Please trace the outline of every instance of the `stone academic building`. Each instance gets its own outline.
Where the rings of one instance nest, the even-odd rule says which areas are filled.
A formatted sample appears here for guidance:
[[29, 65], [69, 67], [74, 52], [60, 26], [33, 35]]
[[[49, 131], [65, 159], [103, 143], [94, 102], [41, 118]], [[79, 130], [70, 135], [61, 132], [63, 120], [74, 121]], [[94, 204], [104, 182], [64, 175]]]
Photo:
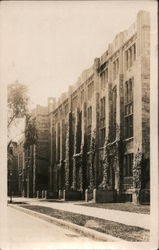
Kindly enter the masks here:
[[94, 59], [93, 65], [82, 73], [75, 85], [69, 87], [68, 93], [63, 93], [57, 102], [55, 98], [49, 98], [48, 102], [50, 159], [49, 170], [49, 176], [48, 195], [51, 197], [58, 197], [66, 199], [81, 199], [110, 202], [121, 201], [148, 201], [150, 185], [149, 177], [150, 147], [150, 22], [149, 13], [141, 10], [137, 15], [137, 19], [129, 29], [117, 34], [113, 42], [108, 45], [108, 48], [102, 56]]
[[37, 191], [47, 190], [48, 197], [53, 198], [62, 198], [68, 200], [78, 199], [93, 200], [97, 202], [117, 202], [119, 201], [148, 202], [150, 197], [150, 127], [150, 22], [149, 13], [141, 10], [137, 15], [137, 19], [128, 30], [119, 33], [101, 57], [95, 58], [92, 66], [84, 71], [73, 86], [70, 86], [67, 93], [63, 93], [59, 99], [51, 98], [48, 99], [48, 107], [42, 107], [38, 106], [34, 112], [38, 128], [38, 140], [37, 145], [32, 145], [25, 153], [22, 147], [23, 141], [19, 146], [20, 149], [18, 158], [19, 166], [20, 190], [28, 196], [33, 197]]
[[[36, 119], [36, 124], [37, 138], [36, 145], [34, 144], [29, 145], [25, 146], [26, 142], [25, 135], [20, 139], [18, 143], [18, 161], [19, 183], [19, 191], [20, 195], [30, 197], [34, 197], [37, 195], [37, 191], [40, 191], [38, 196], [42, 196], [41, 190], [47, 190], [48, 186], [48, 177], [49, 155], [49, 150], [48, 152], [49, 144], [48, 135], [49, 131], [48, 112], [48, 108], [37, 105], [35, 109], [31, 112], [31, 119]], [[29, 130], [31, 125], [28, 124], [27, 130]]]

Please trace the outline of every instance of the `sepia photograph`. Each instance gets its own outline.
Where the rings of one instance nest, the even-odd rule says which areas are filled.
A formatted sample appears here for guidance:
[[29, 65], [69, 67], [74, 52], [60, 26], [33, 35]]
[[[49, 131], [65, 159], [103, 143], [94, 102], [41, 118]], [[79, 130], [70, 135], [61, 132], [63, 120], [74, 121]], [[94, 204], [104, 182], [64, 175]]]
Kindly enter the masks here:
[[107, 249], [138, 249], [157, 250], [159, 246], [159, 222], [158, 209], [159, 205], [158, 182], [158, 130], [157, 126], [158, 112], [158, 67], [157, 63], [158, 53], [157, 0], [134, 1], [1, 1], [0, 6], [0, 156], [1, 160], [0, 173], [0, 250]]

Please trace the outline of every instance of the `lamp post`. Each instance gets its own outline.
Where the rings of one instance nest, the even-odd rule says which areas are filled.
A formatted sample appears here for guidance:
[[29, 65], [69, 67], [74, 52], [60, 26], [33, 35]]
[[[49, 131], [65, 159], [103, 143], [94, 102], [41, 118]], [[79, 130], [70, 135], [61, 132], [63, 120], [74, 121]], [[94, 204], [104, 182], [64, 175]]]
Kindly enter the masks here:
[[25, 176], [26, 186], [27, 198], [29, 198], [29, 190], [30, 192], [29, 187], [29, 178], [30, 164], [30, 157], [28, 157], [26, 158], [29, 160], [25, 161], [26, 171], [26, 178]]
[[12, 203], [12, 171], [10, 171], [10, 203]]

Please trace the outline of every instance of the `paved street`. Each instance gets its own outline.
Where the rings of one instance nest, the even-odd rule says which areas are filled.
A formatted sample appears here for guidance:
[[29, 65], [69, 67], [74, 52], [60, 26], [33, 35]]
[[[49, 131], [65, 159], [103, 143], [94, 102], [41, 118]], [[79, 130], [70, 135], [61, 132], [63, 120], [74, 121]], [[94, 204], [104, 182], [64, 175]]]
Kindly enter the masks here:
[[92, 245], [97, 246], [98, 242], [92, 239], [82, 236], [77, 233], [71, 231], [55, 225], [44, 221], [16, 210], [12, 208], [8, 207], [6, 212], [6, 216], [4, 219], [3, 226], [1, 225], [3, 233], [1, 235], [1, 240], [0, 238], [1, 246], [2, 250], [5, 249], [13, 250], [24, 249], [43, 249], [47, 247], [47, 249], [52, 249], [56, 247], [56, 246], [64, 248], [70, 243], [75, 246], [80, 246], [80, 248]]

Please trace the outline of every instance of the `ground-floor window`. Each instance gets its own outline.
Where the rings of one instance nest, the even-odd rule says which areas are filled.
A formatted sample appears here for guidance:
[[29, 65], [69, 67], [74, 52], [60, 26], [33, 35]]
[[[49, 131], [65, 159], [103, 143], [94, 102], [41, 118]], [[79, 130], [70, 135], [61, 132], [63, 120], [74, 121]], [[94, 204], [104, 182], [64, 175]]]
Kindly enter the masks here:
[[101, 141], [101, 147], [103, 147], [105, 142], [105, 127], [101, 128], [100, 132], [102, 133], [100, 134], [101, 138], [100, 137]]
[[131, 153], [124, 156], [124, 176], [132, 176], [133, 170], [133, 153]]

